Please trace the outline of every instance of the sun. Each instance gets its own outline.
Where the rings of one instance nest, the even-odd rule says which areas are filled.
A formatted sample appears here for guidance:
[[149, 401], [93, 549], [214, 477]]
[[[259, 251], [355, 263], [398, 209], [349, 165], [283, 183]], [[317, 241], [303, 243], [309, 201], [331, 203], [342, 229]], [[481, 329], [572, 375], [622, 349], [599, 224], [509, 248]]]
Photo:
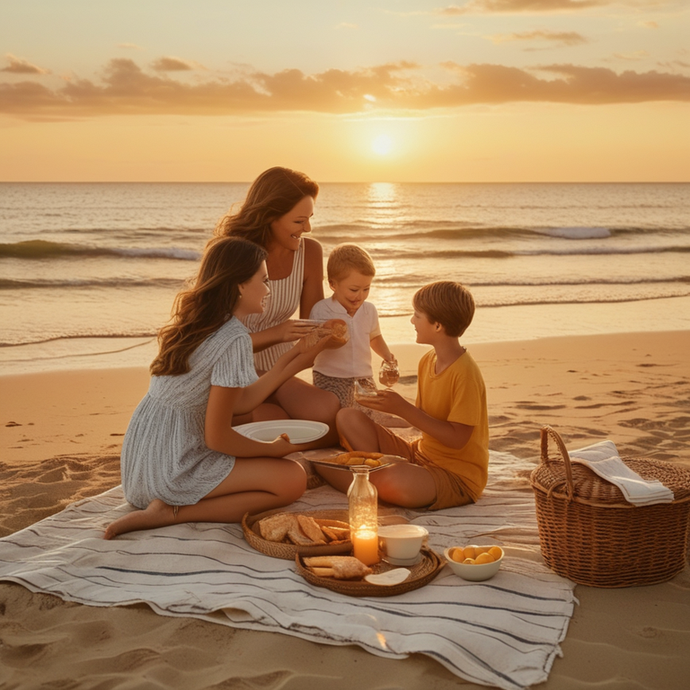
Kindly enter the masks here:
[[387, 155], [391, 152], [393, 143], [390, 137], [383, 134], [378, 136], [373, 140], [371, 145], [373, 151], [377, 154], [382, 156]]

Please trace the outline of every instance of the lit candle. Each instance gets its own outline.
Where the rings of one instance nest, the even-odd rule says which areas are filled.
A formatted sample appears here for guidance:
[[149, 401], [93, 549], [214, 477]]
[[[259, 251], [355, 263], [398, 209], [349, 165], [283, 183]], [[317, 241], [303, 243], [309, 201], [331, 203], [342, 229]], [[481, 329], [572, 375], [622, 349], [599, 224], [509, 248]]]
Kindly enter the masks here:
[[353, 544], [354, 556], [359, 560], [366, 565], [372, 565], [379, 562], [378, 535], [376, 531], [370, 530], [360, 530], [355, 532], [352, 540]]

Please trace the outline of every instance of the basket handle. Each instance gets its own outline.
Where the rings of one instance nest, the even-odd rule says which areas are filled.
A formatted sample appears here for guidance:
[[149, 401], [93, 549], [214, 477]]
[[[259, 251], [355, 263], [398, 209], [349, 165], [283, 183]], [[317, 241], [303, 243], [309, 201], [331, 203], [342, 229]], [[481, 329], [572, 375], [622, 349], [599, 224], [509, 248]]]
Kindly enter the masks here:
[[551, 426], [546, 425], [541, 428], [541, 461], [546, 464], [549, 461], [548, 448], [549, 435], [552, 438], [561, 454], [564, 463], [566, 478], [566, 492], [569, 500], [572, 500], [574, 493], [574, 488], [570, 457], [566, 447], [561, 437]]

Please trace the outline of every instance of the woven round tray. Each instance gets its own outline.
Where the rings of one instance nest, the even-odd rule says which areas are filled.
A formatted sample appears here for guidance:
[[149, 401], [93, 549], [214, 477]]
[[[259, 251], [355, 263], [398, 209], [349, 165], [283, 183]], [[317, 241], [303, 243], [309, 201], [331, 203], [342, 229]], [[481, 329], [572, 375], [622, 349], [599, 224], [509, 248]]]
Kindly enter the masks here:
[[[541, 464], [531, 473], [531, 484], [534, 491], [542, 557], [552, 570], [578, 583], [600, 587], [620, 587], [655, 584], [670, 579], [685, 568], [690, 507], [690, 471], [667, 462], [648, 459], [622, 458], [626, 465], [645, 479], [660, 481], [675, 493], [673, 503], [636, 506], [626, 501], [619, 488], [603, 479], [584, 465], [572, 463], [564, 443], [555, 430], [547, 426], [541, 432]], [[554, 443], [557, 452], [552, 457], [549, 452], [549, 439]]]
[[[298, 553], [310, 556], [321, 555], [346, 554], [350, 552], [352, 548], [351, 541], [334, 544], [329, 544], [313, 546], [300, 546], [289, 543], [268, 541], [260, 535], [258, 523], [261, 519], [280, 512], [289, 512], [282, 509], [278, 509], [255, 515], [245, 514], [241, 523], [245, 539], [254, 549], [272, 557], [293, 560]], [[326, 525], [341, 526], [349, 526], [348, 519], [348, 510], [299, 511], [300, 514], [324, 520]]]
[[[302, 559], [305, 554], [298, 554], [295, 558], [297, 572], [309, 582], [314, 585], [326, 588], [349, 596], [362, 597], [368, 596], [375, 597], [392, 596], [401, 594], [424, 586], [434, 579], [445, 564], [445, 560], [432, 550], [424, 547], [421, 552], [422, 557], [417, 564], [407, 567], [411, 572], [407, 580], [396, 585], [378, 585], [370, 583], [365, 580], [339, 580], [317, 576], [308, 569]], [[376, 574], [397, 568], [382, 561], [371, 568]]]

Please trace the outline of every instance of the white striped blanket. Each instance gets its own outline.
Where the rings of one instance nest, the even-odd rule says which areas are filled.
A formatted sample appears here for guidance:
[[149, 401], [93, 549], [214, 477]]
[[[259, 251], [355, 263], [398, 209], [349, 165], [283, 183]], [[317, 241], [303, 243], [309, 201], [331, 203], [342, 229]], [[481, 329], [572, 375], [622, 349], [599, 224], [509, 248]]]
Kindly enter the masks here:
[[[469, 583], [458, 578], [446, 566], [428, 586], [395, 597], [355, 598], [313, 586], [301, 578], [290, 561], [271, 558], [253, 550], [244, 539], [239, 525], [193, 523], [129, 534], [108, 542], [101, 538], [105, 525], [132, 508], [124, 500], [120, 487], [71, 505], [60, 513], [0, 540], [0, 578], [71, 601], [102, 607], [145, 603], [161, 615], [193, 617], [241, 628], [289, 634], [325, 644], [357, 644], [371, 653], [390, 658], [403, 658], [414, 653], [427, 654], [465, 680], [512, 690], [545, 681], [565, 635], [575, 602], [572, 583], [550, 572], [540, 560], [533, 495], [526, 478], [530, 465], [508, 454], [491, 452], [489, 485], [478, 504], [435, 512], [397, 511], [430, 530], [430, 546], [440, 553], [450, 544], [501, 543], [507, 552], [500, 572], [486, 583]], [[347, 506], [345, 496], [326, 486], [308, 491], [291, 509], [312, 510]]]

